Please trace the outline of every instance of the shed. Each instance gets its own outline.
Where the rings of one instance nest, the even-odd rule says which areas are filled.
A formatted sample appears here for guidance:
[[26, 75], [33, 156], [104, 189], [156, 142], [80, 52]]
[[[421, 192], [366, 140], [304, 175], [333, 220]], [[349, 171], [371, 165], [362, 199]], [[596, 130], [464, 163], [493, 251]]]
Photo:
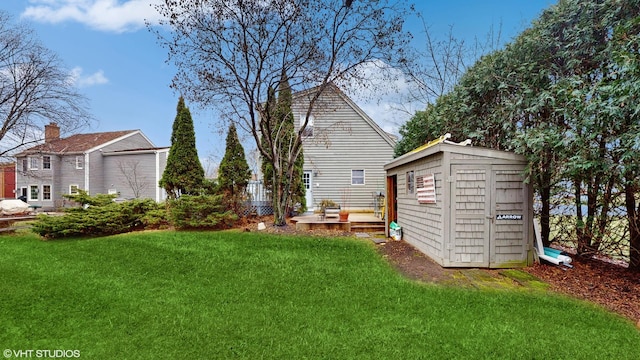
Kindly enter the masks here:
[[393, 160], [385, 165], [387, 180], [387, 230], [391, 221], [395, 221], [402, 229], [403, 239], [444, 267], [471, 267], [502, 268], [523, 267], [533, 264], [533, 198], [531, 186], [525, 182], [523, 175], [527, 163], [524, 157], [514, 153], [451, 143], [442, 138]]

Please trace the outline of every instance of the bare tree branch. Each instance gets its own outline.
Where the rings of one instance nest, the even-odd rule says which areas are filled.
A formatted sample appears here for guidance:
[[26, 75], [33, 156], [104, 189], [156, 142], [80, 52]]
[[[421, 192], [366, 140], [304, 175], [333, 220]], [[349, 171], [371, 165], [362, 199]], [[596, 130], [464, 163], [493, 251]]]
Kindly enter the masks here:
[[[160, 23], [165, 27], [150, 28], [169, 52], [169, 60], [179, 69], [171, 85], [192, 101], [206, 107], [212, 106], [220, 110], [223, 121], [235, 121], [239, 128], [250, 132], [262, 157], [271, 163], [283, 179], [291, 179], [295, 160], [283, 169], [279, 168], [279, 152], [282, 147], [289, 147], [294, 158], [300, 154], [304, 132], [312, 115], [326, 110], [317, 104], [328, 86], [352, 84], [374, 87], [362, 65], [379, 62], [391, 66], [398, 66], [406, 61], [405, 51], [412, 36], [403, 30], [404, 19], [414, 10], [404, 2], [392, 0], [346, 2], [342, 0], [276, 0], [254, 1], [208, 0], [166, 0], [156, 8], [165, 19]], [[282, 74], [287, 74], [290, 86], [295, 91], [314, 89], [305, 100], [306, 108], [295, 137], [290, 143], [272, 139], [261, 134], [275, 134], [274, 125], [283, 123], [272, 118], [273, 89], [278, 89]], [[284, 216], [279, 217], [277, 203], [276, 207], [276, 224], [284, 224]], [[290, 189], [280, 189], [279, 193], [288, 194]], [[284, 207], [287, 201], [275, 199]], [[378, 91], [386, 91], [383, 83]], [[388, 72], [389, 81], [393, 75]]]
[[140, 198], [143, 191], [149, 188], [150, 183], [140, 172], [138, 168], [140, 164], [140, 161], [129, 160], [124, 161], [118, 161], [117, 165], [119, 170], [121, 174], [125, 179], [129, 187], [132, 191], [135, 198]]
[[55, 122], [65, 131], [75, 131], [89, 124], [92, 119], [87, 110], [87, 99], [78, 93], [70, 79], [70, 73], [66, 71], [56, 55], [37, 41], [31, 29], [21, 24], [15, 25], [11, 23], [11, 18], [0, 11], [0, 156], [7, 154], [39, 141], [43, 140], [43, 126], [50, 122]]

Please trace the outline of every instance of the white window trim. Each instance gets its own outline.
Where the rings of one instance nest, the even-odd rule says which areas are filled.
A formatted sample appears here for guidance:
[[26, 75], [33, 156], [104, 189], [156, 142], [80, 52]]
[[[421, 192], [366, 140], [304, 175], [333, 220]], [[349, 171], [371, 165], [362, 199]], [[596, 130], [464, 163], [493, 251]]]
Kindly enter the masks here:
[[[27, 197], [28, 201], [39, 201], [40, 193], [40, 189], [38, 185], [36, 184], [30, 184], [27, 189]], [[33, 198], [32, 195], [32, 188], [35, 187], [37, 191], [36, 198]]]
[[76, 190], [80, 190], [80, 188], [78, 184], [70, 184], [69, 187], [69, 194], [72, 195], [79, 194], [79, 191], [74, 193], [75, 192], [72, 192], [73, 187], [77, 188], [76, 189]]
[[[406, 172], [406, 178], [405, 176], [406, 186], [406, 193], [409, 194], [414, 194], [415, 192], [416, 187], [415, 176], [415, 172], [412, 170]], [[410, 175], [411, 177], [411, 181], [409, 181]]]
[[[53, 189], [52, 185], [48, 184], [43, 184], [42, 187], [42, 201], [52, 201], [53, 199]], [[45, 191], [44, 193], [44, 188], [45, 186], [49, 186], [49, 199], [45, 199], [44, 197]]]
[[30, 157], [29, 156], [28, 161], [29, 170], [38, 170], [38, 165], [39, 159], [35, 157]]
[[82, 169], [84, 169], [84, 156], [76, 156], [75, 159], [75, 168], [79, 170]]
[[[351, 172], [351, 185], [356, 186], [362, 186], [366, 185], [366, 173], [365, 169], [352, 169]], [[354, 171], [362, 171], [362, 183], [354, 183]]]

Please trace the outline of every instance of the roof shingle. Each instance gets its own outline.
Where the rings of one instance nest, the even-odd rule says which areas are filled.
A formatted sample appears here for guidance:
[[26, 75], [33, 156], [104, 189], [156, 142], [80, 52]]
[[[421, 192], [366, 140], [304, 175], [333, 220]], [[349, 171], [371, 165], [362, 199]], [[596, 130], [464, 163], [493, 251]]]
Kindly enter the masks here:
[[137, 131], [138, 130], [124, 130], [126, 131], [103, 132], [98, 133], [80, 134], [73, 135], [66, 138], [55, 140], [29, 148], [18, 154], [16, 156], [38, 153], [81, 153], [88, 150], [121, 137]]

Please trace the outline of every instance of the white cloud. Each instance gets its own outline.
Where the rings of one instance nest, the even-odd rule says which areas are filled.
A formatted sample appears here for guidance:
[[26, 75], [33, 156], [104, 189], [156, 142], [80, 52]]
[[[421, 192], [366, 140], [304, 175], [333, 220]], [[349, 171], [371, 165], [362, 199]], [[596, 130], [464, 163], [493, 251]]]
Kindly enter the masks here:
[[74, 84], [79, 87], [87, 87], [97, 85], [105, 84], [109, 82], [108, 78], [105, 76], [103, 71], [101, 70], [89, 75], [83, 75], [83, 69], [80, 67], [76, 67], [71, 70], [70, 77], [70, 81]]
[[364, 65], [361, 69], [363, 75], [372, 85], [368, 87], [363, 87], [353, 83], [345, 90], [350, 98], [385, 131], [397, 135], [400, 126], [410, 119], [417, 110], [425, 109], [425, 104], [416, 100], [411, 94], [416, 92], [411, 83], [400, 70], [388, 68], [380, 70], [385, 67], [378, 63], [370, 63]]
[[160, 17], [153, 5], [158, 4], [161, 0], [130, 0], [126, 1], [112, 0], [30, 0], [32, 5], [27, 7], [21, 17], [36, 21], [54, 24], [69, 21], [78, 22], [97, 30], [118, 33], [137, 30], [145, 26], [145, 20], [156, 22]]

